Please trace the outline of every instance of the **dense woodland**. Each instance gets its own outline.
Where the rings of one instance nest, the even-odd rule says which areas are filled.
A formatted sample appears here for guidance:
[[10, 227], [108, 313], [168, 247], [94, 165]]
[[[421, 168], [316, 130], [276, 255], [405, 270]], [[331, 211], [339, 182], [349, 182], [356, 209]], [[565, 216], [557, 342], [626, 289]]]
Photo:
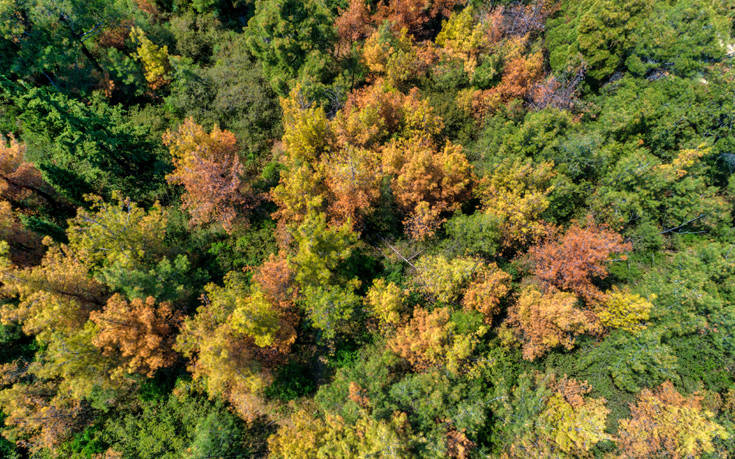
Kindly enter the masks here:
[[0, 406], [2, 458], [63, 458], [632, 457], [729, 457], [735, 450], [735, 2], [723, 0], [0, 0]]

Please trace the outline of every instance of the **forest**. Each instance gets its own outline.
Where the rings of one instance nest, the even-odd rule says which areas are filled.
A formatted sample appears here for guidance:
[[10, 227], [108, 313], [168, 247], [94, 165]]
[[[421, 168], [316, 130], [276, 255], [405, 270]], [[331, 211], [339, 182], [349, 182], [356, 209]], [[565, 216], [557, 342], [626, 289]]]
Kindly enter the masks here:
[[9, 459], [404, 458], [724, 458], [735, 455], [735, 4], [732, 0], [0, 0], [0, 457]]

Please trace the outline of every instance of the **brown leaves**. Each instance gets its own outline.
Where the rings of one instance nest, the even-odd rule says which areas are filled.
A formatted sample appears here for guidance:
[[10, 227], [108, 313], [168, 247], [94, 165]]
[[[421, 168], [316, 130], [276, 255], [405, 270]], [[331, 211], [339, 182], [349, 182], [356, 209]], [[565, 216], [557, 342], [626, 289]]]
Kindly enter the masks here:
[[612, 254], [630, 251], [632, 247], [631, 243], [623, 241], [622, 237], [618, 234], [596, 225], [590, 220], [585, 228], [575, 225], [571, 226], [559, 240], [550, 240], [534, 247], [530, 251], [531, 256], [535, 263], [535, 272], [537, 277], [547, 286], [574, 292], [589, 303], [594, 303], [603, 299], [604, 295], [593, 283], [593, 279], [604, 279], [608, 273], [606, 264]]
[[180, 314], [172, 311], [171, 306], [167, 303], [156, 304], [154, 297], [149, 297], [144, 300], [138, 298], [128, 302], [120, 294], [115, 294], [108, 301], [103, 311], [93, 311], [89, 318], [99, 327], [99, 332], [93, 341], [94, 345], [100, 348], [108, 355], [119, 351], [127, 363], [125, 370], [130, 373], [139, 373], [151, 377], [157, 369], [168, 367], [176, 361], [176, 355], [172, 349], [175, 338], [175, 331], [181, 319]]
[[183, 206], [192, 214], [192, 223], [199, 224], [218, 222], [229, 232], [236, 223], [244, 223], [241, 212], [254, 205], [254, 198], [248, 187], [241, 179], [244, 169], [239, 159], [237, 143], [234, 134], [226, 130], [220, 130], [216, 125], [209, 134], [191, 118], [187, 118], [175, 132], [169, 131], [164, 134], [163, 143], [170, 148], [175, 171], [167, 176], [169, 183], [184, 185]]

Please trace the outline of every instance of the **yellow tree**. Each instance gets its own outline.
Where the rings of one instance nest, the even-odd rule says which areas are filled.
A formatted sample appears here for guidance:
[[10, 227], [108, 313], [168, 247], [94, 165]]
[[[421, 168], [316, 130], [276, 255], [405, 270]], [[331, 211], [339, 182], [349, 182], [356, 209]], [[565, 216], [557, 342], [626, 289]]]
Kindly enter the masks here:
[[553, 176], [552, 163], [535, 164], [531, 161], [505, 160], [494, 170], [480, 180], [476, 192], [482, 204], [484, 213], [496, 216], [501, 224], [502, 238], [501, 243], [506, 249], [535, 242], [544, 233], [545, 225], [541, 218], [542, 213], [549, 207], [548, 195], [552, 190], [551, 180]]
[[631, 332], [638, 332], [646, 327], [645, 323], [649, 318], [651, 310], [653, 306], [650, 301], [655, 299], [657, 295], [652, 295], [647, 299], [639, 295], [628, 292], [617, 287], [613, 287], [612, 291], [606, 293], [606, 298], [596, 311], [598, 318], [603, 326], [611, 328], [619, 328]]
[[676, 390], [671, 382], [666, 382], [654, 390], [643, 389], [638, 396], [636, 403], [631, 404], [631, 419], [620, 420], [618, 445], [625, 457], [671, 457], [675, 458], [694, 457], [714, 451], [713, 440], [717, 437], [726, 439], [730, 436], [725, 429], [714, 421], [714, 414], [701, 406], [702, 397], [694, 395], [685, 398]]
[[153, 90], [159, 89], [169, 83], [171, 67], [169, 60], [168, 49], [166, 45], [161, 47], [155, 44], [147, 37], [142, 29], [135, 26], [131, 28], [130, 37], [137, 46], [135, 58], [142, 62], [144, 75], [149, 86]]

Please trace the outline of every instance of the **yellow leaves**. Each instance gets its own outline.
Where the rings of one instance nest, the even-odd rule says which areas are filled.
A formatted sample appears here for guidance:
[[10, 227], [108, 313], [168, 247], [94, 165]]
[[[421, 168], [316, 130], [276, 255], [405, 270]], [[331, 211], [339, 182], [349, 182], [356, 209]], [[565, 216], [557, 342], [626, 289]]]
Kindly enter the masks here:
[[682, 149], [673, 160], [671, 163], [658, 165], [657, 168], [667, 180], [672, 182], [682, 178], [688, 174], [690, 169], [699, 163], [701, 159], [711, 153], [711, 147], [706, 147], [705, 145], [701, 145], [693, 149]]
[[545, 410], [541, 415], [544, 422], [552, 426], [550, 436], [560, 449], [566, 453], [579, 456], [587, 455], [594, 445], [598, 442], [611, 439], [610, 435], [605, 432], [606, 419], [609, 412], [604, 399], [594, 399], [585, 397], [585, 402], [575, 408], [560, 395], [556, 394], [549, 399]]
[[314, 164], [322, 154], [329, 150], [332, 139], [332, 132], [324, 111], [322, 107], [313, 105], [305, 100], [301, 92], [301, 88], [297, 86], [291, 92], [288, 98], [281, 98], [281, 105], [283, 112], [283, 120], [284, 132], [282, 140], [286, 151], [286, 166], [298, 165], [303, 163]]
[[650, 300], [654, 300], [657, 296], [653, 295], [648, 299], [640, 296], [614, 287], [598, 310], [597, 315], [602, 325], [611, 328], [619, 328], [631, 332], [636, 332], [645, 329], [644, 322], [648, 320], [652, 306]]
[[231, 317], [232, 328], [235, 332], [244, 334], [252, 338], [257, 346], [264, 347], [273, 345], [276, 335], [280, 328], [279, 316], [277, 312], [261, 290], [256, 288], [248, 298], [237, 298], [236, 305]]
[[135, 26], [131, 28], [130, 37], [137, 46], [136, 54], [136, 58], [142, 62], [145, 77], [151, 90], [155, 90], [169, 83], [170, 79], [170, 67], [168, 49], [166, 45], [160, 47], [156, 45], [147, 37], [142, 29]]
[[415, 264], [417, 271], [415, 279], [419, 288], [433, 297], [436, 301], [444, 303], [452, 303], [457, 301], [477, 269], [481, 267], [482, 260], [471, 257], [457, 257], [450, 260], [443, 255], [428, 255], [420, 258]]
[[476, 21], [473, 17], [473, 7], [467, 7], [451, 15], [449, 19], [443, 23], [442, 28], [435, 41], [449, 56], [461, 58], [465, 64], [465, 71], [470, 75], [472, 75], [477, 64], [477, 59], [478, 55], [482, 50], [482, 46], [485, 42], [488, 31], [488, 25]]
[[406, 29], [402, 28], [397, 34], [393, 33], [388, 26], [385, 25], [373, 33], [365, 42], [362, 51], [363, 60], [372, 73], [384, 75], [386, 83], [392, 87], [399, 87], [408, 81], [417, 78], [423, 70], [423, 65], [418, 55], [414, 44]]
[[401, 320], [401, 314], [404, 310], [403, 297], [405, 294], [394, 282], [385, 282], [385, 280], [380, 278], [375, 280], [373, 284], [367, 292], [365, 300], [367, 304], [371, 309], [374, 316], [379, 320], [382, 325], [397, 325]]
[[113, 193], [113, 202], [107, 204], [98, 196], [86, 196], [91, 203], [90, 210], [79, 208], [77, 216], [70, 220], [68, 232], [69, 244], [77, 257], [90, 267], [118, 262], [125, 266], [132, 266], [136, 261], [165, 252], [164, 241], [167, 223], [167, 215], [157, 202], [147, 211], [137, 205], [128, 198], [122, 199], [117, 193]]
[[486, 175], [481, 179], [476, 192], [482, 203], [484, 212], [494, 215], [500, 219], [503, 236], [502, 244], [506, 247], [531, 243], [538, 239], [544, 232], [545, 227], [540, 215], [547, 209], [549, 202], [547, 197], [552, 190], [551, 180], [554, 174], [552, 163], [535, 164], [530, 160], [523, 162], [517, 159], [513, 160], [508, 159], [502, 163], [490, 174]]
[[348, 423], [339, 416], [328, 415], [323, 419], [303, 409], [299, 409], [291, 415], [289, 421], [282, 424], [277, 433], [268, 438], [270, 457], [276, 458], [293, 459], [367, 457], [384, 458], [409, 456], [409, 441], [410, 427], [405, 413], [396, 412], [389, 420], [376, 420], [368, 416], [361, 416], [353, 423]]
[[105, 288], [88, 275], [88, 268], [80, 263], [78, 259], [69, 255], [67, 247], [52, 245], [48, 249], [40, 265], [23, 269], [8, 267], [0, 273], [2, 281], [2, 294], [7, 298], [18, 298], [18, 304], [8, 303], [2, 307], [2, 322], [20, 322], [26, 334], [37, 334], [40, 341], [45, 341], [54, 332], [70, 333], [82, 327], [92, 309], [104, 303]]
[[685, 397], [678, 393], [671, 382], [666, 382], [654, 391], [643, 389], [639, 395], [636, 403], [631, 405], [631, 418], [619, 421], [620, 430], [618, 445], [626, 457], [641, 457], [664, 456], [676, 458], [695, 457], [714, 451], [713, 441], [715, 437], [726, 439], [730, 437], [725, 429], [714, 421], [714, 414], [701, 408], [701, 397], [693, 396]]

